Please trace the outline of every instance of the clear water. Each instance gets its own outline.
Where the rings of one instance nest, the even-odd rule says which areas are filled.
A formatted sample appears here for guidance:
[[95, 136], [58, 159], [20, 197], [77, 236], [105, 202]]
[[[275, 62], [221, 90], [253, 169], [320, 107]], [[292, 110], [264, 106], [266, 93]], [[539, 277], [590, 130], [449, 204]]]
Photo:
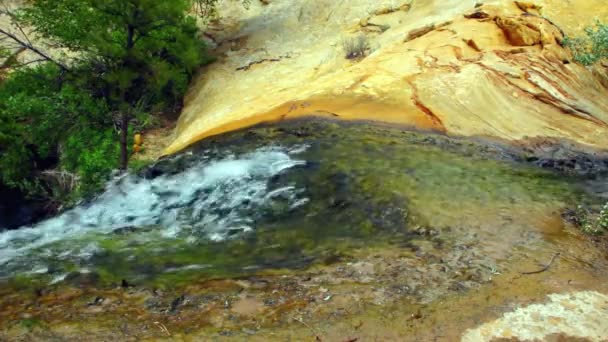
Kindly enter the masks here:
[[343, 126], [313, 122], [284, 127], [259, 128], [212, 139], [184, 154], [162, 162], [138, 175], [128, 175], [109, 183], [104, 193], [94, 200], [38, 225], [0, 234], [0, 277], [11, 278], [18, 276], [38, 277], [47, 282], [62, 282], [69, 273], [96, 273], [104, 282], [135, 281], [169, 284], [192, 281], [204, 277], [231, 277], [272, 270], [302, 268], [317, 262], [331, 262], [354, 250], [385, 243], [407, 246], [417, 235], [411, 232], [422, 225], [442, 232], [440, 244], [446, 249], [466, 243], [479, 250], [481, 263], [495, 264], [515, 250], [530, 249], [552, 250], [556, 247], [547, 237], [547, 225], [557, 221], [563, 208], [575, 206], [584, 196], [579, 181], [510, 161], [480, 145], [472, 143], [449, 143], [446, 139], [362, 125]]

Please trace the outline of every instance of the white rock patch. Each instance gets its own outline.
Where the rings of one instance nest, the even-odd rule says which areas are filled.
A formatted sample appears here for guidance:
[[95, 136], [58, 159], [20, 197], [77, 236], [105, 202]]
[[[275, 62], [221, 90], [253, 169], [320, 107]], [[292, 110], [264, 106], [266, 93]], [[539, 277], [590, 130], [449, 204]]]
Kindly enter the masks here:
[[569, 337], [586, 338], [592, 341], [605, 341], [608, 337], [608, 296], [594, 291], [585, 291], [563, 294], [552, 294], [548, 296], [549, 300], [546, 304], [535, 304], [507, 313], [500, 319], [486, 323], [476, 328], [467, 330], [462, 338], [462, 342], [475, 341], [490, 341], [496, 338], [517, 338], [521, 340], [543, 340], [553, 334], [561, 334]]

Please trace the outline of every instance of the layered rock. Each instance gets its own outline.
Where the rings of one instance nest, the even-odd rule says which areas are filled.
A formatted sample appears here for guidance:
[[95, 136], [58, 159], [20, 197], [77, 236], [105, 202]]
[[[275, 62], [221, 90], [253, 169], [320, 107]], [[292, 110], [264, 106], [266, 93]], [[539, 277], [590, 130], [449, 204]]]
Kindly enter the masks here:
[[[373, 120], [468, 136], [491, 136], [512, 140], [534, 137], [564, 138], [597, 147], [608, 147], [608, 83], [603, 67], [589, 69], [572, 62], [570, 52], [562, 46], [565, 35], [575, 35], [596, 19], [608, 19], [608, 8], [602, 0], [545, 0], [532, 3], [506, 0], [485, 1], [437, 0], [391, 1], [363, 0], [336, 1], [332, 0], [277, 0], [253, 3], [249, 11], [230, 3], [221, 9], [222, 18], [208, 26], [206, 37], [221, 55], [217, 62], [203, 71], [188, 95], [185, 108], [177, 126], [175, 139], [165, 153], [173, 153], [205, 137], [263, 122], [281, 120], [311, 114], [354, 120]], [[343, 48], [343, 41], [365, 36], [370, 48], [363, 57], [349, 59]]]

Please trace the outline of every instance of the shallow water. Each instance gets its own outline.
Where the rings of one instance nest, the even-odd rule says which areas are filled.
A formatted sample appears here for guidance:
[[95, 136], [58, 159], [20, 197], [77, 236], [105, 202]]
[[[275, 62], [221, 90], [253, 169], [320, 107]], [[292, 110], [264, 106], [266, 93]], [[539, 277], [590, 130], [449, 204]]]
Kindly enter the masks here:
[[[122, 338], [126, 336], [157, 337], [165, 333], [149, 322], [163, 322], [174, 332], [193, 333], [202, 339], [233, 336], [236, 340], [249, 339], [252, 331], [260, 331], [259, 340], [300, 338], [312, 330], [299, 322], [304, 316], [315, 331], [321, 327], [330, 340], [342, 340], [362, 325], [355, 320], [367, 321], [361, 333], [370, 339], [393, 340], [407, 336], [421, 341], [447, 335], [451, 341], [482, 317], [492, 316], [516, 302], [541, 298], [547, 291], [598, 290], [608, 282], [608, 260], [604, 249], [588, 239], [561, 217], [565, 210], [583, 202], [594, 206], [602, 202], [589, 186], [602, 181], [566, 175], [517, 161], [511, 150], [489, 142], [478, 142], [360, 124], [339, 124], [325, 121], [307, 120], [274, 126], [260, 127], [209, 139], [178, 156], [163, 160], [137, 174], [113, 180], [99, 197], [38, 225], [0, 234], [0, 322], [0, 338], [74, 338], [97, 331], [96, 339]], [[549, 271], [533, 276], [522, 276], [522, 272], [536, 270], [558, 252], [562, 254]], [[437, 331], [437, 319], [450, 333]]]
[[[479, 264], [495, 265], [518, 250], [553, 250], [552, 239], [560, 236], [559, 214], [565, 207], [572, 207], [585, 196], [578, 180], [507, 160], [477, 144], [466, 143], [453, 147], [418, 133], [409, 133], [360, 125], [340, 126], [334, 123], [307, 122], [286, 127], [253, 129], [206, 142], [179, 156], [162, 161], [138, 175], [130, 175], [113, 181], [99, 197], [60, 216], [34, 226], [0, 234], [0, 277], [10, 279], [16, 276], [39, 279], [47, 283], [60, 283], [71, 275], [94, 274], [101, 284], [117, 283], [126, 278], [130, 283], [152, 283], [170, 286], [202, 278], [243, 276], [271, 270], [298, 269], [317, 263], [330, 263], [353, 250], [383, 244], [411, 246], [413, 240], [427, 240], [446, 249], [465, 244], [474, 244]], [[420, 227], [433, 231], [433, 236], [419, 236]]]

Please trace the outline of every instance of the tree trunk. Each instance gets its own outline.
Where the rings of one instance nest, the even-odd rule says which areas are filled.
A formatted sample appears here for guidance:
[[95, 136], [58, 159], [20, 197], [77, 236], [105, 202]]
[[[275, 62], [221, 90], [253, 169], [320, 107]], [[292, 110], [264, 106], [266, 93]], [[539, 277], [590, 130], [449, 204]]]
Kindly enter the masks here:
[[121, 170], [126, 171], [128, 167], [129, 156], [128, 153], [128, 136], [129, 120], [130, 120], [128, 112], [124, 112], [121, 114], [120, 129], [120, 148], [121, 152], [120, 167]]

